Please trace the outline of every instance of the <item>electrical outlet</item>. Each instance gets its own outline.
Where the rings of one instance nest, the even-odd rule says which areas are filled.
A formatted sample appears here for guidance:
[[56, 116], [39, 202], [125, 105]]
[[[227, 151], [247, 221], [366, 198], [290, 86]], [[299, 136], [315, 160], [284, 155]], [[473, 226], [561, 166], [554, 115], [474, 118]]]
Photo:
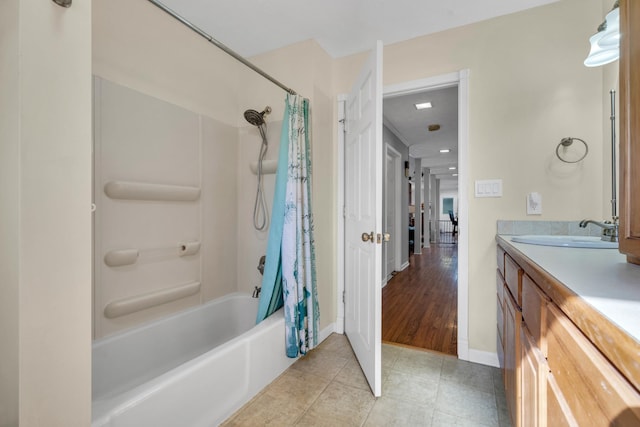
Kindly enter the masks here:
[[540, 194], [536, 192], [528, 193], [527, 200], [527, 215], [542, 215], [542, 198]]

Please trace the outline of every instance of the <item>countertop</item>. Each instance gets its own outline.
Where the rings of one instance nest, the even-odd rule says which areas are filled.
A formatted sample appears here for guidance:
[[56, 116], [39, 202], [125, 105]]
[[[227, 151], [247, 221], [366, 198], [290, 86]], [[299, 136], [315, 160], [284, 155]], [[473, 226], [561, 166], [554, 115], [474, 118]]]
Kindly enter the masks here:
[[510, 245], [543, 270], [581, 298], [603, 316], [640, 343], [640, 265], [626, 263], [626, 257], [616, 249], [598, 249], [555, 247], [512, 242], [510, 235], [498, 235], [498, 237]]

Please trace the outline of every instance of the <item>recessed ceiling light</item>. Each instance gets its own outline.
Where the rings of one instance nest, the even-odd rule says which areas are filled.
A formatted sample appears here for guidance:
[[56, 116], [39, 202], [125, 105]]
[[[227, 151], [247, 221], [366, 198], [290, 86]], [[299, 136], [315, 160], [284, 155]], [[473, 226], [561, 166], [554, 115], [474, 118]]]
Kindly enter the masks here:
[[455, 170], [457, 168], [455, 167], [450, 167], [447, 169], [451, 170]]
[[424, 102], [422, 103], [417, 103], [415, 104], [415, 108], [418, 110], [430, 108], [432, 108], [432, 106], [431, 102]]
[[450, 149], [440, 149], [439, 152], [442, 153], [449, 153], [450, 151]]

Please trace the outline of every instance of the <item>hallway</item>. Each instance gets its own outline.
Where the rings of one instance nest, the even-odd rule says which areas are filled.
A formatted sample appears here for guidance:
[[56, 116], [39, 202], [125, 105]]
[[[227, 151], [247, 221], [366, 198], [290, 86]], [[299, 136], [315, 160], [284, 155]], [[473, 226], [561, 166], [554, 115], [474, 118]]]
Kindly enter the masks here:
[[421, 255], [410, 255], [410, 267], [392, 277], [382, 291], [382, 341], [427, 349], [457, 356], [457, 245], [440, 244], [424, 248]]

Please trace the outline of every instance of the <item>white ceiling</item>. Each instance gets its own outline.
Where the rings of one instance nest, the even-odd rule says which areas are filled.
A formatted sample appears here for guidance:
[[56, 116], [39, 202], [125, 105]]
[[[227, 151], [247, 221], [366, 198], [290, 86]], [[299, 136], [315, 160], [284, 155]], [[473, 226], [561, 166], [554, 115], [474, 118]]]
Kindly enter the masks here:
[[[377, 40], [382, 40], [385, 45], [554, 2], [558, 0], [320, 0], [159, 0], [179, 14], [242, 56], [249, 57], [313, 38], [334, 58], [370, 50]], [[423, 166], [428, 167], [440, 178], [442, 191], [457, 189], [457, 178], [451, 176], [449, 168], [457, 165], [457, 88], [450, 88], [429, 93], [427, 97], [435, 104], [431, 110], [416, 111], [413, 105], [415, 100], [424, 98], [420, 93], [384, 100], [385, 123], [409, 146], [411, 157], [422, 158]], [[425, 127], [434, 123], [441, 124], [441, 130], [429, 133]], [[438, 149], [448, 147], [453, 150], [447, 155], [439, 154]]]
[[371, 49], [376, 40], [382, 40], [385, 45], [406, 40], [420, 36], [550, 3], [558, 0], [322, 0], [318, 1], [302, 0], [159, 0], [215, 38], [243, 56], [248, 57], [302, 41], [314, 39], [334, 58], [345, 56]]

